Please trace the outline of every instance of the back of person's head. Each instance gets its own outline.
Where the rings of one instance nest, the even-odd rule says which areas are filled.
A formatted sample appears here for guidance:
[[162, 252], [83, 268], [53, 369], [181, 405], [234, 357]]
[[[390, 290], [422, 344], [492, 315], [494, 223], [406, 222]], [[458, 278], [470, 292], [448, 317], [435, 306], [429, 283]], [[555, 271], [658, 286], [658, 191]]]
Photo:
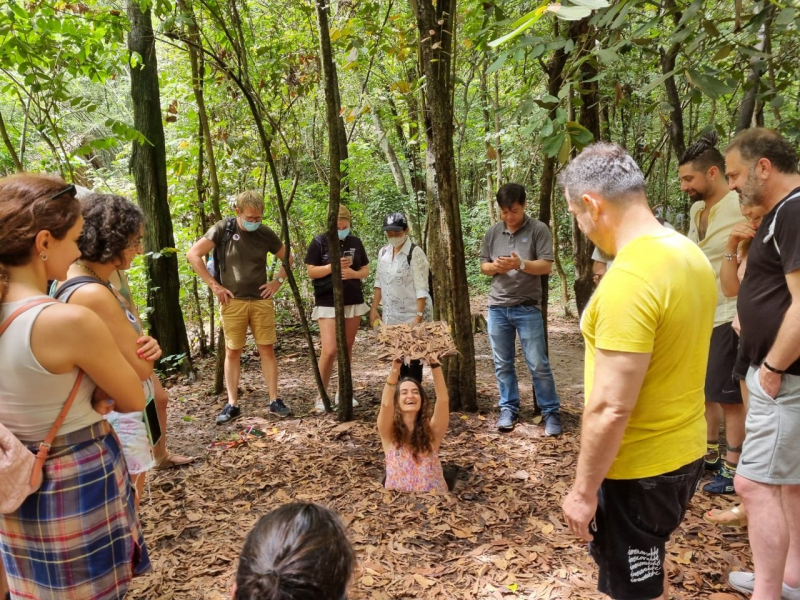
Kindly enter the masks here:
[[313, 503], [292, 503], [280, 507], [260, 518], [246, 538], [237, 570], [234, 600], [344, 600], [356, 563], [355, 555], [339, 518], [333, 511]]
[[247, 190], [239, 194], [236, 199], [236, 207], [240, 212], [246, 208], [249, 208], [257, 211], [263, 214], [265, 206], [264, 200], [261, 194], [254, 190]]
[[711, 167], [716, 167], [723, 175], [725, 172], [725, 164], [723, 155], [717, 148], [718, 139], [717, 132], [713, 130], [702, 136], [693, 144], [685, 150], [679, 161], [679, 167], [690, 163], [693, 170], [706, 174]]
[[643, 173], [630, 155], [621, 147], [615, 144], [600, 142], [588, 146], [562, 170], [559, 176], [559, 183], [568, 195], [571, 203], [580, 204], [581, 197], [587, 193], [596, 193], [609, 202], [622, 205], [633, 199], [645, 200], [645, 181]]
[[515, 204], [524, 205], [526, 202], [526, 193], [523, 185], [515, 183], [507, 183], [500, 187], [496, 195], [496, 199], [497, 203], [500, 208], [510, 208]]
[[139, 234], [144, 224], [144, 217], [140, 208], [132, 202], [121, 196], [110, 194], [99, 194], [91, 193], [81, 197], [81, 209], [84, 219], [84, 228], [78, 243], [82, 259], [102, 264], [106, 264], [121, 258], [124, 250], [128, 248]]
[[70, 229], [75, 225], [80, 215], [80, 206], [75, 196], [74, 186], [69, 186], [61, 177], [44, 174], [21, 173], [0, 179], [0, 264], [0, 302], [5, 295], [8, 285], [8, 267], [18, 267], [27, 265], [31, 258], [36, 236], [42, 231], [48, 231], [55, 239], [62, 240]]
[[767, 159], [775, 170], [784, 174], [798, 174], [798, 157], [796, 149], [776, 131], [764, 128], [750, 128], [742, 131], [735, 136], [726, 150], [726, 155], [734, 150], [739, 152], [743, 162], [752, 164], [763, 158]]

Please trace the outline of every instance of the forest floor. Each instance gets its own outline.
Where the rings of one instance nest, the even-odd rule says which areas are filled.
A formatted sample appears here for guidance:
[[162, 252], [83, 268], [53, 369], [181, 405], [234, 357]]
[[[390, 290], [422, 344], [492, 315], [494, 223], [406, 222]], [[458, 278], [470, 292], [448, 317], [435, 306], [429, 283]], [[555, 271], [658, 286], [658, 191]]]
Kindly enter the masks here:
[[[195, 362], [200, 374], [197, 384], [170, 381], [169, 449], [199, 457], [190, 467], [150, 474], [141, 513], [154, 571], [134, 581], [129, 597], [140, 599], [228, 599], [244, 537], [260, 516], [288, 501], [314, 501], [336, 509], [347, 526], [360, 562], [349, 597], [354, 600], [564, 598], [603, 598], [596, 590], [596, 567], [587, 552], [586, 544], [572, 536], [563, 521], [560, 505], [573, 480], [579, 446], [579, 423], [583, 402], [583, 346], [577, 322], [552, 314], [549, 325], [551, 360], [563, 407], [564, 435], [556, 439], [546, 438], [541, 425], [533, 423], [530, 379], [521, 357], [518, 361], [522, 400], [521, 424], [511, 434], [499, 434], [495, 428], [497, 390], [487, 335], [475, 335], [479, 413], [454, 413], [440, 453], [444, 465], [459, 469], [453, 494], [402, 494], [382, 488], [383, 457], [374, 422], [388, 365], [379, 361], [373, 335], [365, 329], [358, 333], [354, 354], [355, 421], [339, 424], [335, 415], [313, 415], [316, 388], [302, 337], [280, 338], [277, 347], [281, 395], [295, 415], [282, 421], [269, 414], [256, 349], [245, 353], [242, 373], [242, 419], [218, 428], [214, 421], [226, 398], [212, 394], [213, 358]], [[684, 522], [668, 547], [672, 598], [741, 599], [725, 584], [728, 571], [751, 564], [746, 534], [712, 527], [701, 520], [704, 510], [731, 505], [734, 499], [712, 497], [696, 493]], [[217, 441], [235, 439], [248, 424], [264, 430], [267, 436], [227, 449], [208, 446]], [[433, 388], [426, 368], [426, 387]]]

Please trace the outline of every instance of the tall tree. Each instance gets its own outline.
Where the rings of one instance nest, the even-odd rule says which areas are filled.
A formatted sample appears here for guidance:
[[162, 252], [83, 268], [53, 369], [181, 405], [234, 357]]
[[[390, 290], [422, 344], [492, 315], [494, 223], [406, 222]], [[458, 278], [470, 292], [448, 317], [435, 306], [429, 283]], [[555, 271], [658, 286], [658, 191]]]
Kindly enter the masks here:
[[148, 223], [144, 239], [148, 280], [148, 306], [151, 310], [148, 318], [151, 334], [159, 341], [165, 357], [185, 356], [180, 368], [188, 374], [191, 370], [190, 349], [180, 304], [180, 283], [171, 216], [168, 201], [166, 148], [162, 122], [155, 41], [150, 8], [143, 10], [137, 0], [128, 0], [127, 12], [130, 23], [128, 38], [130, 64], [131, 94], [134, 126], [144, 137], [146, 141], [134, 140], [130, 165], [134, 178], [138, 201], [144, 212]]
[[436, 206], [429, 206], [429, 217], [441, 208], [445, 228], [437, 238], [439, 248], [429, 249], [433, 257], [433, 264], [437, 264], [437, 254], [445, 259], [446, 268], [434, 269], [435, 294], [442, 310], [442, 301], [447, 302], [446, 312], [454, 340], [459, 354], [447, 361], [447, 378], [452, 407], [473, 411], [477, 409], [477, 398], [475, 372], [475, 359], [462, 227], [453, 141], [454, 136], [452, 95], [453, 85], [451, 60], [454, 46], [456, 0], [410, 0], [411, 6], [417, 21], [419, 40], [419, 57], [426, 84], [426, 124], [428, 143], [434, 163], [436, 183]]

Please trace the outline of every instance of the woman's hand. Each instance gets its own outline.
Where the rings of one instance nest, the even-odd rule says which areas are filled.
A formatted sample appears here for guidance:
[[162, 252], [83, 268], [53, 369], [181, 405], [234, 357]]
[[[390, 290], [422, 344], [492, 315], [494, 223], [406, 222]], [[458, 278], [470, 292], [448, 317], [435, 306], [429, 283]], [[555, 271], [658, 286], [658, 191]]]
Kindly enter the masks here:
[[148, 335], [145, 335], [136, 340], [140, 347], [137, 351], [137, 355], [143, 360], [156, 361], [162, 356], [162, 350], [158, 344], [157, 340]]
[[113, 411], [115, 406], [114, 400], [108, 396], [108, 395], [102, 388], [96, 387], [93, 395], [92, 406], [95, 411], [101, 415], [105, 415]]
[[735, 253], [740, 243], [745, 240], [754, 238], [757, 226], [751, 222], [737, 223], [731, 230], [727, 243], [727, 248], [730, 254]]

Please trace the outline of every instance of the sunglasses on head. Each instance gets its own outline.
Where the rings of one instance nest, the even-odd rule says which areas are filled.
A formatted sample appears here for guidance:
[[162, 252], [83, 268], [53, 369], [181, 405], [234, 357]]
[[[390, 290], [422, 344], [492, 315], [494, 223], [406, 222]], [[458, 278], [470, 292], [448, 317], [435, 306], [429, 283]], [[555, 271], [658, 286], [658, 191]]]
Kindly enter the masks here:
[[70, 184], [69, 186], [51, 196], [46, 199], [48, 201], [53, 200], [59, 197], [69, 193], [75, 194], [76, 188], [74, 184]]

